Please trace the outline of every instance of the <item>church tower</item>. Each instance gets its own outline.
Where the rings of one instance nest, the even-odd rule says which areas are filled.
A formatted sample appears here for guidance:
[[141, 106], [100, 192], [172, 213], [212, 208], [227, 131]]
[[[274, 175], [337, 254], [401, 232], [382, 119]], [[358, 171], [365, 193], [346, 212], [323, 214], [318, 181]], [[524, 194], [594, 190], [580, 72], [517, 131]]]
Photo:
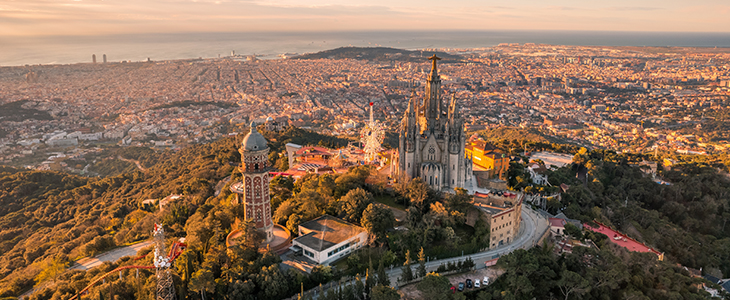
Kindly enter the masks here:
[[253, 220], [257, 229], [265, 234], [265, 240], [270, 242], [273, 238], [273, 226], [269, 188], [269, 169], [268, 160], [269, 148], [266, 140], [256, 129], [256, 124], [252, 121], [250, 131], [245, 137], [239, 150], [241, 157], [242, 163], [239, 169], [243, 176], [242, 181], [236, 183], [231, 186], [231, 190], [236, 194], [236, 199], [234, 204], [244, 204], [245, 220]]
[[465, 158], [465, 147], [466, 139], [464, 131], [464, 120], [459, 112], [456, 100], [453, 94], [447, 106], [442, 96], [441, 83], [437, 63], [441, 58], [434, 55], [428, 59], [432, 61], [432, 68], [427, 79], [424, 98], [420, 100], [412, 95], [400, 126], [398, 155], [394, 162], [395, 174], [410, 178], [421, 177], [431, 188], [438, 190], [462, 187], [471, 180], [472, 168], [471, 161]]

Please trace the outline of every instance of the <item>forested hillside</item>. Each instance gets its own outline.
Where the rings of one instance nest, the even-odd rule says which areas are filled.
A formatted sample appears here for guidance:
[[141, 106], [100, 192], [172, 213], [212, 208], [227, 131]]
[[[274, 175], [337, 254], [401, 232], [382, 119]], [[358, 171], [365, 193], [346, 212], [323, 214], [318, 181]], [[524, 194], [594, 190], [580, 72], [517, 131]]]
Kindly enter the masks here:
[[[114, 247], [149, 238], [154, 221], [164, 222], [169, 237], [186, 236], [185, 226], [189, 216], [215, 214], [221, 230], [231, 230], [231, 207], [211, 209], [218, 206], [205, 205], [207, 200], [213, 201], [214, 187], [218, 181], [234, 173], [234, 169], [240, 162], [239, 148], [243, 135], [206, 144], [187, 147], [178, 152], [168, 151], [157, 153], [149, 149], [137, 147], [115, 149], [111, 152], [126, 159], [136, 160], [148, 169], [104, 178], [91, 178], [50, 171], [31, 171], [0, 167], [0, 297], [17, 295], [32, 286], [38, 274], [52, 266], [65, 264], [85, 256], [89, 256]], [[347, 144], [346, 140], [294, 128], [282, 133], [265, 133], [274, 154], [283, 149], [286, 142], [337, 145]], [[172, 208], [161, 215], [155, 206], [146, 206], [141, 203], [147, 199], [159, 200], [171, 194], [181, 194], [184, 200], [171, 204]], [[211, 227], [204, 227], [205, 232], [211, 232]], [[271, 158], [278, 160], [278, 155]]]
[[[546, 206], [551, 213], [564, 212], [567, 216], [585, 221], [597, 220], [621, 231], [666, 253], [666, 258], [688, 267], [707, 270], [720, 269], [726, 278], [730, 272], [730, 180], [715, 168], [702, 163], [690, 162], [676, 165], [670, 170], [659, 170], [659, 175], [670, 184], [658, 184], [636, 164], [646, 158], [641, 155], [623, 154], [602, 150], [587, 151], [583, 149], [575, 155], [574, 164], [548, 172], [549, 181], [554, 187], [564, 183], [570, 185], [568, 191], [562, 195], [562, 201], [549, 201]], [[581, 168], [586, 172], [586, 177], [576, 176]], [[525, 168], [521, 164], [510, 170]]]
[[54, 259], [69, 261], [119, 245], [147, 238], [155, 215], [150, 211], [142, 209], [141, 201], [148, 199], [159, 199], [172, 193], [183, 194], [193, 206], [201, 205], [213, 192], [211, 184], [230, 174], [233, 168], [228, 162], [239, 160], [236, 139], [230, 138], [206, 145], [196, 145], [164, 158], [158, 165], [144, 173], [137, 171], [117, 176], [104, 178], [87, 178], [58, 172], [22, 171], [4, 168], [0, 174], [0, 264], [0, 296], [14, 295], [33, 284], [34, 277]]

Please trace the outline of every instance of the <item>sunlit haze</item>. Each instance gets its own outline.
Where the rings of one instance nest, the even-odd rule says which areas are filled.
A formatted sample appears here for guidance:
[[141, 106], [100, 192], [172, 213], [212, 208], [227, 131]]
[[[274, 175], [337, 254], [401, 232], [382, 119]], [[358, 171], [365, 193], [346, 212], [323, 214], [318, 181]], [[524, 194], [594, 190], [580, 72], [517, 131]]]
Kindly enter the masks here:
[[360, 1], [324, 0], [309, 1], [287, 0], [232, 1], [220, 0], [111, 0], [26, 0], [22, 1], [2, 0], [0, 4], [0, 35], [9, 36], [126, 34], [146, 33], [279, 31], [360, 30], [581, 30], [616, 31], [727, 32], [730, 24], [727, 17], [730, 13], [730, 4], [724, 0], [688, 1], [675, 0], [611, 1], [583, 1], [573, 0], [541, 1], [531, 0], [497, 1], [462, 0], [454, 1], [392, 1], [382, 0]]

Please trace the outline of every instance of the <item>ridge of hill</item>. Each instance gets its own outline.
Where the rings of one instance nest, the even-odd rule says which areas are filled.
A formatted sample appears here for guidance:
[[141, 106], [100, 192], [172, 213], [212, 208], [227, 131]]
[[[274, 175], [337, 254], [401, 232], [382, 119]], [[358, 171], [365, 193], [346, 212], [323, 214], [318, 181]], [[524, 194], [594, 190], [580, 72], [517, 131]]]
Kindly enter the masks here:
[[304, 54], [292, 59], [348, 59], [367, 60], [388, 62], [389, 61], [414, 62], [424, 62], [426, 58], [435, 55], [442, 58], [442, 62], [459, 62], [463, 59], [461, 56], [445, 53], [446, 52], [425, 50], [421, 51], [416, 51], [401, 49], [386, 47], [342, 47], [313, 53]]

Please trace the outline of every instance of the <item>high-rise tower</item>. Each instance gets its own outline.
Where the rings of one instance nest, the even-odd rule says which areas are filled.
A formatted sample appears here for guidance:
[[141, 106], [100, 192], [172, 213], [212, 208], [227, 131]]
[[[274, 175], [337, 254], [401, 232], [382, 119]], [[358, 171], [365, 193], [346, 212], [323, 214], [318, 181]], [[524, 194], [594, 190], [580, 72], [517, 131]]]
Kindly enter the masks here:
[[266, 140], [256, 129], [256, 124], [252, 121], [250, 131], [244, 138], [239, 150], [242, 162], [240, 169], [243, 176], [242, 181], [236, 183], [231, 186], [231, 190], [236, 193], [236, 199], [234, 204], [244, 204], [245, 220], [253, 220], [257, 229], [265, 234], [265, 240], [270, 242], [273, 238], [273, 226], [269, 188], [269, 169], [268, 160], [269, 148]]
[[466, 139], [464, 129], [464, 120], [460, 115], [456, 100], [453, 95], [448, 104], [443, 102], [440, 77], [438, 73], [437, 61], [441, 59], [435, 55], [429, 58], [432, 62], [432, 69], [428, 76], [423, 100], [416, 99], [415, 95], [412, 95], [400, 126], [398, 155], [394, 163], [394, 172], [399, 175], [411, 178], [420, 177], [434, 189], [439, 190], [446, 188], [462, 187], [471, 180], [472, 170], [471, 161], [465, 158], [465, 147]]

